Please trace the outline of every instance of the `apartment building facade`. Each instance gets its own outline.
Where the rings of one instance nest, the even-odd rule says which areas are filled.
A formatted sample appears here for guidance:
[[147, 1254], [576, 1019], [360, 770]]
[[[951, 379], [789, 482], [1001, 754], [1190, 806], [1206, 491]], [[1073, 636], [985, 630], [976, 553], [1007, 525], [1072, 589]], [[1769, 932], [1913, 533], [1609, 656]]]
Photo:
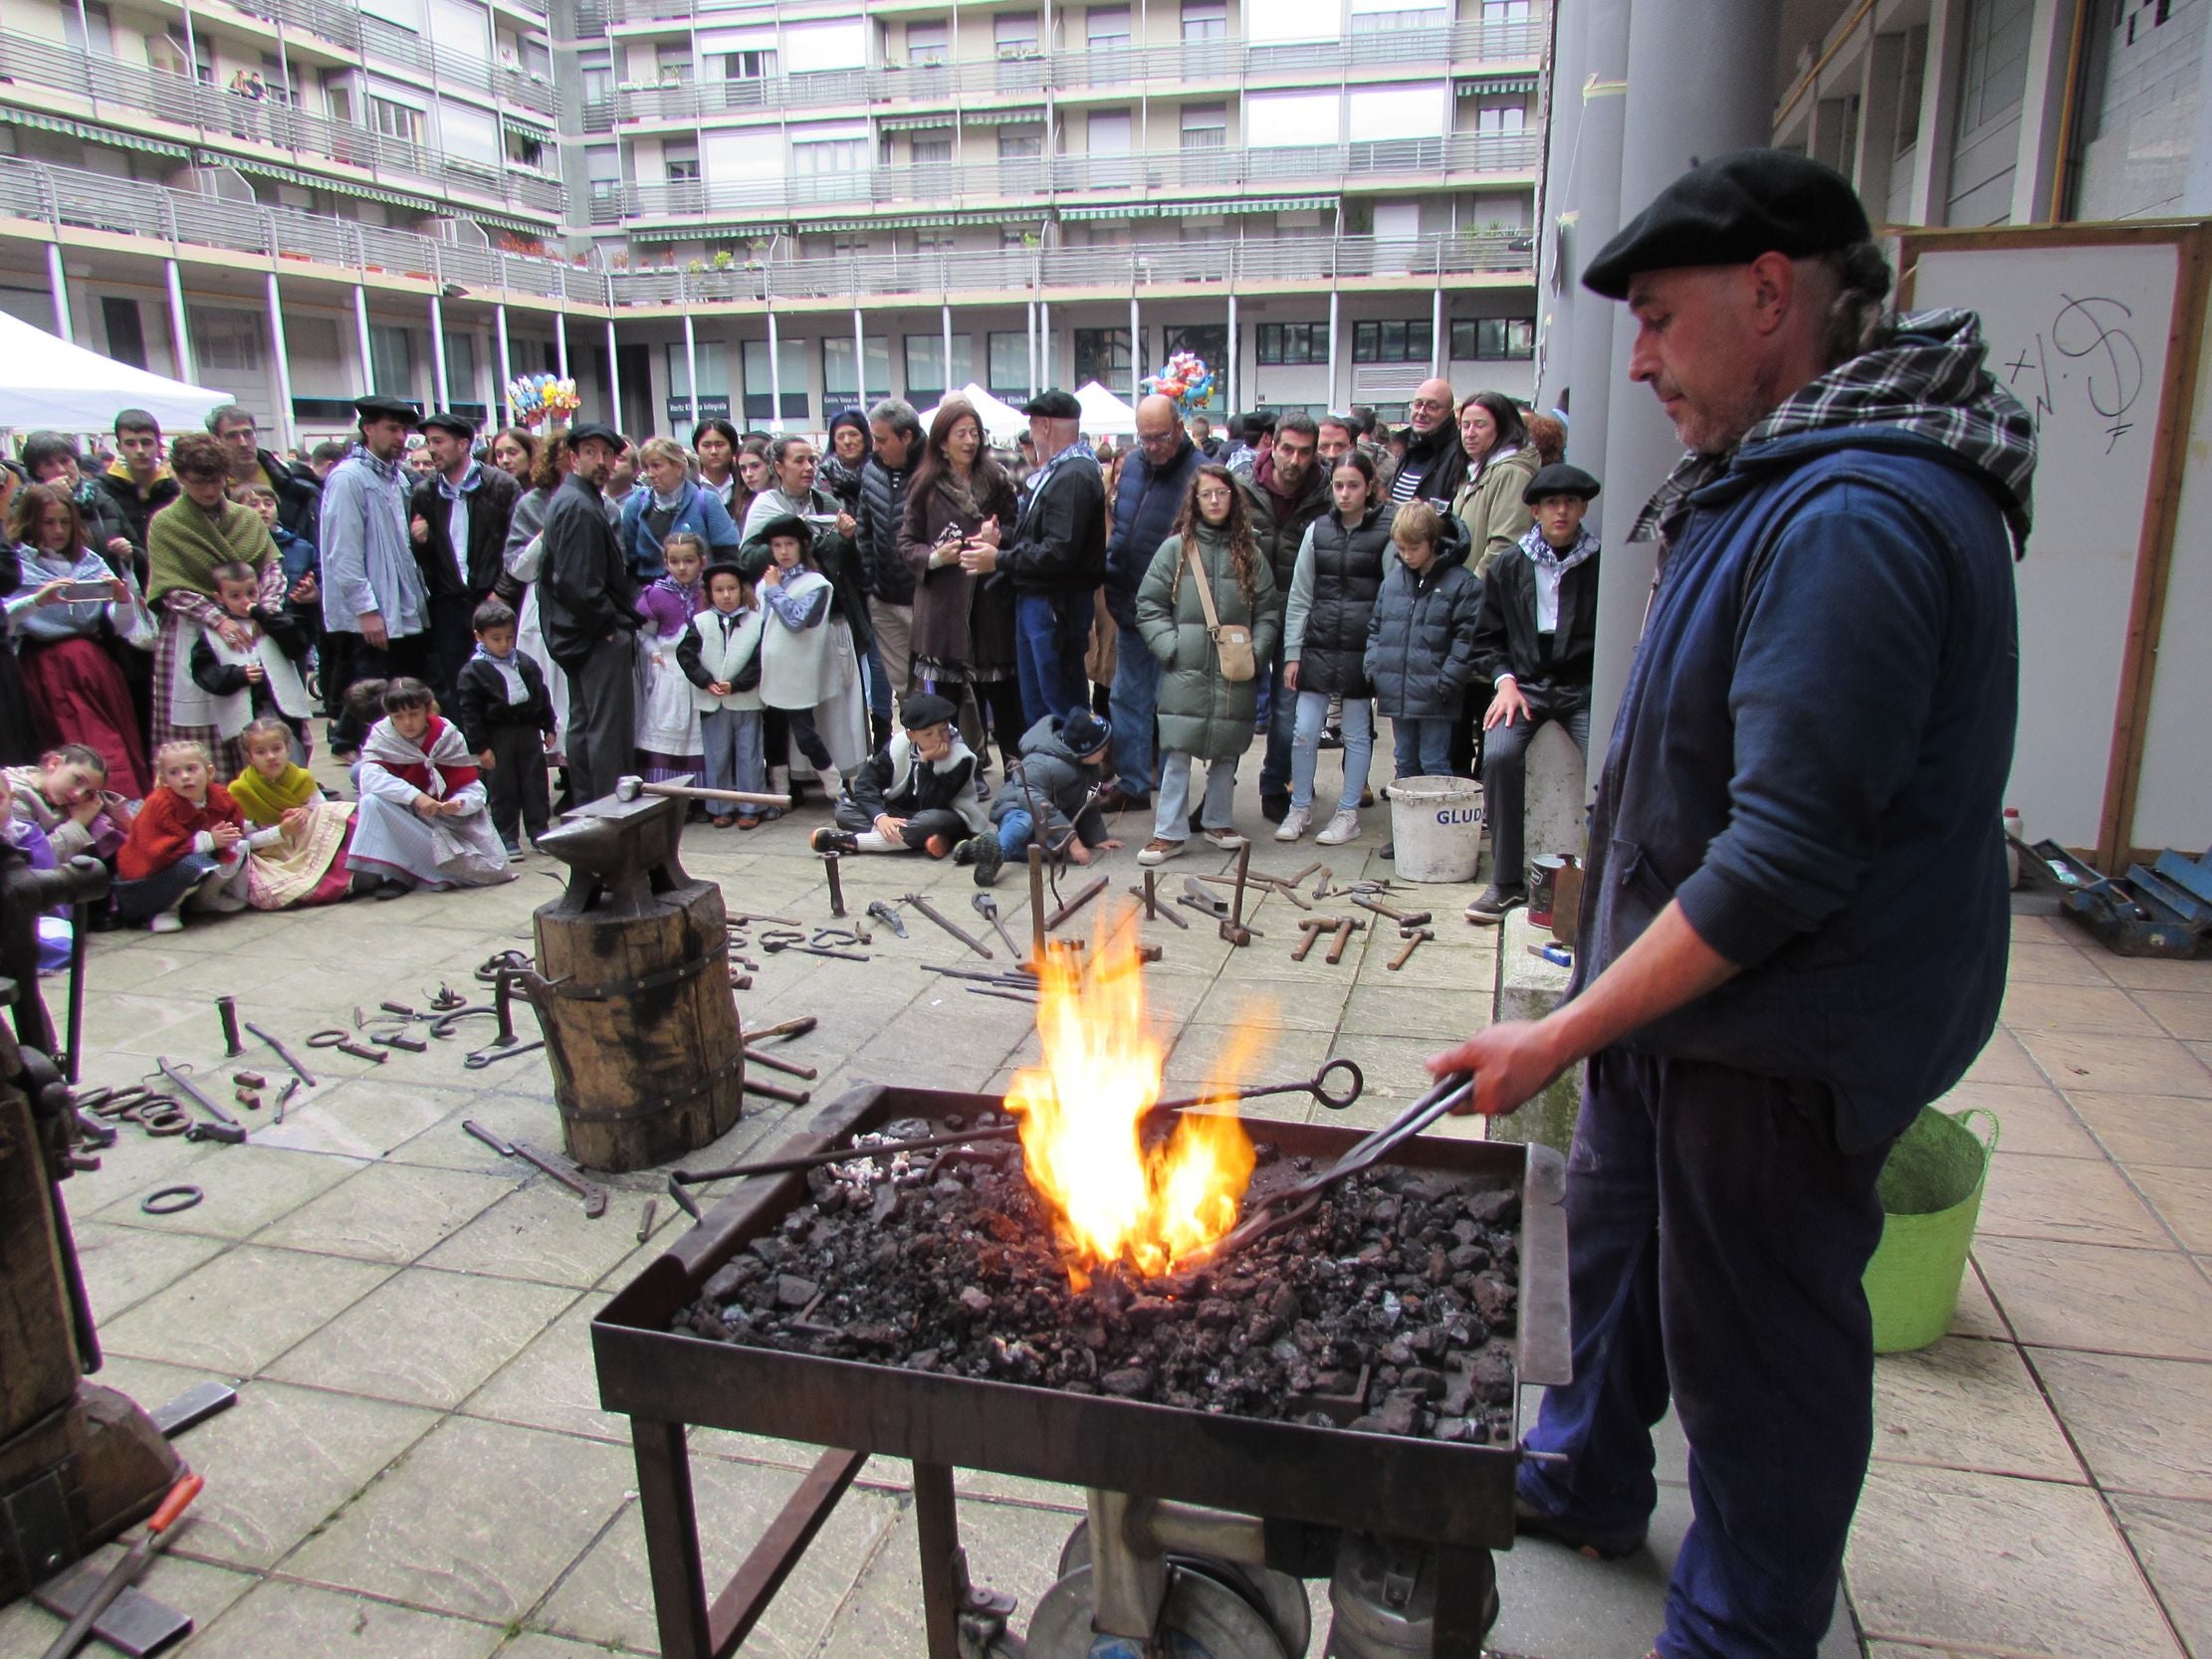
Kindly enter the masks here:
[[1384, 8], [1371, 0], [1142, 0], [1082, 7], [1035, 0], [553, 0], [550, 15], [534, 0], [18, 0], [0, 26], [0, 305], [126, 360], [229, 390], [293, 441], [339, 429], [345, 399], [365, 386], [498, 416], [499, 387], [515, 372], [570, 372], [632, 431], [679, 430], [697, 413], [816, 430], [843, 404], [895, 391], [926, 405], [972, 379], [1009, 396], [1095, 378], [1125, 396], [1175, 348], [1194, 348], [1222, 371], [1227, 407], [1399, 406], [1431, 371], [1528, 396], [1533, 389], [1534, 216], [1549, 20], [1540, 0], [1451, 0]]

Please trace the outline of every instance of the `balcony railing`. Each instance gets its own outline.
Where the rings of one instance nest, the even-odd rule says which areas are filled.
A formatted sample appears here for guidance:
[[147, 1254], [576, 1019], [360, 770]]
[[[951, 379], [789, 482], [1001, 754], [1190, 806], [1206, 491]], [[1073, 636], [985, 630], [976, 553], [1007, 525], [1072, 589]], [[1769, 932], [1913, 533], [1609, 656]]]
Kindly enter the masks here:
[[1517, 175], [1533, 171], [1541, 152], [1540, 134], [1518, 133], [1249, 149], [1206, 148], [1111, 155], [1071, 155], [997, 160], [969, 165], [930, 163], [739, 182], [699, 182], [628, 186], [594, 206], [595, 223], [751, 215], [823, 207], [852, 207], [921, 201], [965, 203], [1108, 192], [1141, 200], [1168, 193], [1397, 178], [1484, 174]]
[[565, 200], [559, 183], [517, 170], [460, 160], [423, 144], [299, 111], [274, 101], [254, 101], [159, 70], [123, 63], [11, 32], [0, 31], [0, 77], [20, 87], [44, 87], [84, 100], [96, 116], [111, 119], [150, 116], [195, 130], [203, 142], [218, 146], [262, 147], [361, 168], [385, 182], [412, 186], [426, 195], [460, 192], [542, 214], [559, 215]]
[[234, 9], [249, 16], [302, 29], [347, 50], [359, 50], [361, 15], [354, 6], [332, 0], [231, 0]]
[[[1362, 33], [1335, 41], [1290, 46], [1212, 41], [1072, 51], [1038, 56], [957, 61], [941, 65], [875, 68], [636, 88], [616, 92], [612, 115], [619, 120], [689, 121], [719, 115], [838, 105], [920, 104], [1157, 84], [1242, 83], [1271, 75], [1337, 74], [1346, 67], [1433, 66], [1440, 75], [1448, 65], [1532, 62], [1543, 52], [1545, 24], [1474, 24]], [[664, 18], [691, 0], [608, 0], [618, 16]]]
[[531, 76], [517, 66], [491, 63], [452, 52], [434, 52], [428, 42], [414, 32], [366, 15], [362, 16], [360, 50], [380, 66], [404, 68], [421, 77], [425, 85], [448, 86], [554, 116], [560, 112], [556, 89], [551, 80]]

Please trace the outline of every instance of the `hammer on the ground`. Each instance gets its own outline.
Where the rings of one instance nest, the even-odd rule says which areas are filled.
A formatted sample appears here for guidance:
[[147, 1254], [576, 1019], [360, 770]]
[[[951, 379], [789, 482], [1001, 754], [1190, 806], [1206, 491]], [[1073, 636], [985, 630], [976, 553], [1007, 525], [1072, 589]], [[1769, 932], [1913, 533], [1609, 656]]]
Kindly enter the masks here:
[[1353, 904], [1374, 914], [1386, 917], [1399, 924], [1402, 930], [1427, 926], [1434, 920], [1430, 911], [1406, 912], [1394, 906], [1363, 895], [1352, 897]]
[[1298, 924], [1302, 938], [1290, 951], [1292, 961], [1304, 961], [1320, 937], [1334, 931], [1339, 926], [1339, 919], [1314, 917], [1301, 919]]
[[1334, 938], [1325, 959], [1332, 966], [1340, 962], [1349, 944], [1353, 933], [1364, 929], [1367, 925], [1359, 919], [1342, 918], [1337, 921]]
[[824, 868], [833, 919], [842, 919], [847, 915], [841, 884], [840, 855], [833, 852], [820, 854]]
[[1239, 848], [1236, 866], [1231, 915], [1219, 925], [1219, 937], [1235, 946], [1249, 945], [1254, 935], [1254, 932], [1243, 925], [1243, 905], [1248, 875], [1251, 847], [1248, 841]]
[[1405, 942], [1386, 964], [1389, 970], [1396, 971], [1402, 968], [1421, 943], [1434, 937], [1433, 930], [1420, 928], [1401, 935]]
[[754, 792], [697, 786], [674, 782], [648, 782], [638, 776], [626, 775], [617, 779], [613, 794], [618, 801], [631, 802], [644, 795], [715, 801], [782, 808], [789, 807], [788, 796], [763, 792]]

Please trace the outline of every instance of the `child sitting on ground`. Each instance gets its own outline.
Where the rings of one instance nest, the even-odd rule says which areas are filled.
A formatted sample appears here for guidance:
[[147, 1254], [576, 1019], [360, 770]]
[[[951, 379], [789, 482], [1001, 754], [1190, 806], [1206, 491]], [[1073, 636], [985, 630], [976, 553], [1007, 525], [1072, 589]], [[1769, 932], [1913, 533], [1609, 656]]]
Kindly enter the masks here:
[[248, 862], [247, 832], [242, 813], [227, 790], [213, 782], [208, 753], [196, 740], [163, 743], [153, 758], [157, 784], [143, 803], [118, 854], [112, 896], [115, 915], [122, 923], [146, 923], [152, 933], [171, 933], [183, 928], [182, 908], [230, 913], [247, 908]]
[[700, 581], [708, 547], [701, 537], [687, 530], [668, 535], [661, 549], [666, 571], [638, 594], [635, 607], [646, 623], [637, 633], [640, 677], [636, 714], [636, 745], [639, 768], [645, 781], [665, 781], [684, 776], [696, 777], [704, 768], [700, 715], [692, 688], [678, 662], [678, 648], [691, 621], [707, 602]]
[[188, 667], [196, 701], [180, 688], [173, 705], [177, 725], [212, 725], [222, 741], [231, 776], [246, 767], [238, 740], [248, 726], [260, 719], [278, 719], [292, 734], [292, 759], [304, 763], [308, 755], [305, 736], [311, 704], [296, 660], [306, 648], [297, 626], [283, 612], [258, 609], [260, 576], [250, 564], [234, 560], [212, 570], [221, 611], [253, 632], [251, 642], [243, 649], [233, 647], [214, 631], [203, 628], [189, 650]]
[[271, 910], [327, 904], [347, 898], [352, 879], [342, 862], [352, 827], [353, 806], [327, 797], [309, 772], [291, 759], [291, 730], [280, 720], [264, 719], [248, 726], [240, 739], [249, 763], [228, 787], [252, 828], [247, 897], [254, 909]]
[[1064, 850], [1072, 863], [1087, 866], [1095, 852], [1117, 850], [1124, 843], [1110, 835], [1095, 799], [1112, 743], [1112, 726], [1089, 710], [1072, 711], [1062, 725], [1047, 715], [1021, 737], [1018, 757], [992, 803], [989, 813], [996, 828], [963, 843], [956, 852], [960, 862], [973, 864], [976, 885], [987, 888], [995, 882], [1002, 863], [1023, 859], [1032, 840], [1043, 842], [1049, 854]]
[[[55, 869], [58, 862], [43, 830], [31, 819], [17, 814], [15, 793], [9, 789], [0, 789], [0, 848], [11, 848], [23, 856], [31, 870], [43, 871]], [[36, 919], [39, 972], [44, 973], [58, 972], [68, 966], [76, 918], [72, 906], [62, 905], [40, 914]]]
[[478, 647], [456, 675], [456, 712], [466, 745], [486, 775], [490, 818], [510, 860], [524, 856], [520, 837], [526, 829], [533, 842], [550, 827], [551, 812], [547, 757], [554, 744], [555, 722], [546, 679], [536, 662], [516, 649], [518, 614], [501, 600], [489, 599], [477, 607], [471, 620]]
[[894, 733], [887, 745], [852, 771], [835, 806], [833, 825], [815, 831], [809, 844], [816, 853], [883, 853], [923, 850], [932, 858], [943, 859], [960, 843], [988, 833], [989, 819], [975, 791], [976, 757], [954, 728], [958, 711], [950, 701], [931, 694], [911, 694], [902, 705], [903, 731]]
[[[759, 793], [766, 790], [761, 652], [765, 615], [738, 563], [722, 562], [707, 565], [704, 578], [712, 607], [692, 618], [676, 648], [676, 663], [692, 685], [700, 719], [706, 786]], [[756, 829], [764, 816], [778, 817], [781, 810], [746, 804], [735, 812], [717, 811], [710, 820], [716, 828]]]
[[[348, 868], [375, 878], [375, 898], [393, 899], [418, 886], [432, 889], [484, 885], [515, 879], [486, 811], [487, 789], [458, 726], [438, 714], [429, 687], [411, 677], [386, 682], [379, 698], [383, 713], [364, 740], [356, 776], [359, 798]], [[366, 697], [365, 682], [348, 694]]]
[[108, 771], [104, 756], [88, 745], [69, 743], [46, 749], [37, 765], [12, 767], [3, 774], [21, 818], [40, 827], [60, 863], [85, 852], [111, 864], [126, 835], [130, 815], [129, 804], [104, 788]]

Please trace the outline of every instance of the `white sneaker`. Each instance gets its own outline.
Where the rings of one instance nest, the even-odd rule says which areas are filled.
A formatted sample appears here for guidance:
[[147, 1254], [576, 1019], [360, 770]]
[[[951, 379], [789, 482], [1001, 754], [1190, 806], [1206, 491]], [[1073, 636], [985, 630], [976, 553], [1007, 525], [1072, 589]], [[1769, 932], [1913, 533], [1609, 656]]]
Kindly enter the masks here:
[[184, 926], [182, 918], [174, 909], [159, 913], [148, 922], [148, 932], [155, 933], [168, 933], [182, 931]]
[[1240, 850], [1248, 844], [1246, 838], [1232, 828], [1209, 828], [1202, 831], [1204, 839], [1211, 845], [1219, 850], [1228, 851]]
[[1186, 841], [1156, 837], [1137, 853], [1137, 863], [1142, 866], [1155, 867], [1186, 852]]
[[1290, 843], [1300, 840], [1310, 825], [1312, 815], [1308, 809], [1293, 806], [1288, 809], [1284, 818], [1274, 833], [1274, 841]]
[[1317, 844], [1333, 846], [1345, 844], [1357, 839], [1361, 829], [1359, 816], [1356, 810], [1339, 810], [1316, 838]]

